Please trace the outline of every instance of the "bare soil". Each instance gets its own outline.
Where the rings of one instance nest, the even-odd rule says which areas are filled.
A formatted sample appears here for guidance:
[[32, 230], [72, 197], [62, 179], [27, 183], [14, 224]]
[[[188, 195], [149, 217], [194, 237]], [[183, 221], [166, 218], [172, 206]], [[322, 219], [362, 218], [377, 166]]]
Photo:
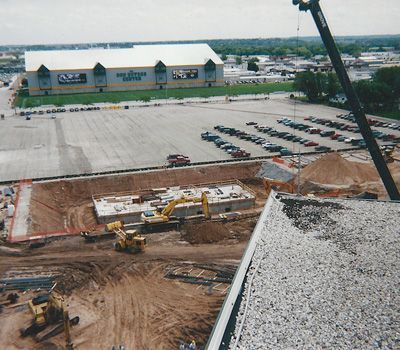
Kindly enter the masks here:
[[210, 166], [198, 168], [186, 168], [143, 173], [139, 173], [123, 175], [39, 183], [34, 183], [32, 187], [31, 208], [31, 234], [36, 233], [66, 230], [66, 228], [75, 229], [87, 228], [95, 225], [96, 221], [92, 203], [92, 195], [128, 191], [138, 191], [152, 188], [207, 183], [237, 179], [241, 180], [251, 188], [261, 195], [259, 204], [263, 203], [264, 191], [261, 180], [254, 178], [260, 168], [260, 163], [246, 163], [244, 164]]
[[[309, 165], [302, 170], [300, 175], [301, 183], [301, 192], [304, 194], [315, 191], [316, 192], [323, 190], [329, 191], [335, 188], [343, 190], [343, 195], [354, 195], [366, 191], [375, 193], [381, 198], [386, 198], [387, 194], [379, 175], [373, 163], [363, 163], [346, 160], [337, 153], [330, 153], [320, 158]], [[400, 162], [396, 161], [387, 165], [393, 177], [396, 184], [400, 189]], [[298, 180], [293, 180], [296, 184]]]
[[[71, 318], [79, 314], [80, 324], [72, 329], [72, 336], [75, 348], [80, 350], [105, 349], [109, 350], [114, 345], [124, 344], [126, 349], [178, 349], [180, 341], [195, 339], [201, 349], [205, 345], [226, 294], [216, 290], [210, 294], [208, 288], [164, 278], [165, 274], [171, 266], [177, 267], [181, 264], [216, 264], [220, 266], [238, 265], [247, 242], [229, 238], [213, 244], [190, 244], [182, 239], [179, 232], [148, 234], [148, 249], [142, 254], [117, 253], [112, 246], [112, 240], [91, 244], [86, 243], [79, 237], [72, 237], [51, 242], [43, 248], [31, 251], [26, 248], [0, 249], [0, 271], [3, 275], [11, 276], [22, 271], [57, 275], [57, 290], [66, 296]], [[45, 343], [37, 343], [31, 338], [20, 338], [18, 330], [28, 324], [32, 317], [26, 307], [7, 308], [0, 316], [0, 348], [17, 350], [28, 349], [57, 349], [64, 344], [63, 334], [55, 337]], [[249, 218], [247, 223], [241, 222], [226, 223], [228, 232], [242, 231], [245, 226], [249, 232], [256, 218]], [[28, 299], [23, 294], [20, 301]]]

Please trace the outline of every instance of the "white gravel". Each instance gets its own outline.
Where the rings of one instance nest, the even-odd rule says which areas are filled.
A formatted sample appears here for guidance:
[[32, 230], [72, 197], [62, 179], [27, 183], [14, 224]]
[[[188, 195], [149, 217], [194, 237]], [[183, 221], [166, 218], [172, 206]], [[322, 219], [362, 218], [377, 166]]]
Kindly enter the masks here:
[[[273, 204], [270, 214], [264, 225], [262, 235], [247, 276], [247, 282], [255, 272], [248, 301], [248, 286], [245, 287], [234, 334], [229, 349], [233, 349], [242, 322], [246, 303], [248, 307], [237, 349], [400, 349], [400, 274], [400, 203], [394, 203], [336, 200], [308, 200], [285, 196]], [[294, 199], [295, 206], [290, 209], [283, 202]], [[334, 208], [325, 204], [334, 204]]]

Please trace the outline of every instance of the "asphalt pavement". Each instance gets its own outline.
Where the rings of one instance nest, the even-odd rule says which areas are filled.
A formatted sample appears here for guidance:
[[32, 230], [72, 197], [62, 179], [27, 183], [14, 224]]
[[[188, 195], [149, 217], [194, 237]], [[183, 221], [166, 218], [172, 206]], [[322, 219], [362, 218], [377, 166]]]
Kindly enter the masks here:
[[[220, 124], [236, 128], [265, 137], [271, 141], [287, 147], [294, 152], [312, 151], [314, 149], [277, 138], [273, 138], [259, 132], [252, 126], [247, 126], [246, 122], [251, 121], [274, 127], [278, 130], [292, 132], [335, 149], [348, 148], [349, 145], [296, 130], [277, 123], [277, 119], [284, 116], [301, 121], [308, 115], [334, 119], [341, 110], [324, 106], [299, 103], [294, 106], [293, 101], [282, 96], [267, 100], [226, 103], [205, 103], [148, 107], [138, 107], [127, 109], [90, 111], [57, 113], [55, 119], [50, 118], [52, 114], [33, 115], [31, 121], [19, 116], [9, 117], [0, 122], [0, 181], [79, 174], [165, 165], [167, 154], [179, 153], [189, 156], [192, 162], [211, 161], [231, 158], [229, 154], [218, 148], [212, 143], [201, 140], [200, 133], [213, 130], [213, 126]], [[253, 156], [271, 155], [259, 145], [220, 133], [223, 138], [247, 150]], [[361, 137], [360, 135], [348, 132], [339, 132], [352, 137]], [[389, 131], [400, 135], [400, 131]], [[387, 133], [389, 129], [380, 129]]]

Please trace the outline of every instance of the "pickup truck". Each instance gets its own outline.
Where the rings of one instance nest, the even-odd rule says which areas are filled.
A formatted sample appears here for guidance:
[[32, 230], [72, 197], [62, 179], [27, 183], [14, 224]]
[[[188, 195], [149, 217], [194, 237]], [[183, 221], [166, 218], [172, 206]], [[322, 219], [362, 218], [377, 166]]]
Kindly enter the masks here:
[[186, 156], [178, 154], [172, 154], [174, 155], [169, 155], [167, 158], [168, 164], [169, 162], [169, 166], [173, 167], [183, 165], [190, 164], [190, 158]]
[[250, 153], [245, 151], [246, 150], [238, 150], [236, 151], [231, 153], [231, 156], [235, 158], [246, 158], [250, 157]]

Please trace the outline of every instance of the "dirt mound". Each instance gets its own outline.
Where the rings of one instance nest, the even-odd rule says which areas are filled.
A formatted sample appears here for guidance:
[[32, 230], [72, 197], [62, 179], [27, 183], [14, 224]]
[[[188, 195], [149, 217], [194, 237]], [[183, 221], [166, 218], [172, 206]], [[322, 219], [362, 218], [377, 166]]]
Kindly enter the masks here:
[[349, 161], [343, 158], [337, 153], [330, 153], [320, 158], [303, 169], [300, 174], [302, 183], [307, 181], [320, 184], [327, 184], [347, 186], [355, 184], [360, 184], [379, 180], [379, 175], [376, 169], [372, 165], [363, 163]]
[[220, 223], [206, 222], [207, 223], [196, 224], [194, 225], [190, 224], [185, 226], [183, 234], [183, 238], [187, 241], [192, 244], [196, 244], [213, 243], [221, 241], [228, 238], [230, 235], [229, 229]]

